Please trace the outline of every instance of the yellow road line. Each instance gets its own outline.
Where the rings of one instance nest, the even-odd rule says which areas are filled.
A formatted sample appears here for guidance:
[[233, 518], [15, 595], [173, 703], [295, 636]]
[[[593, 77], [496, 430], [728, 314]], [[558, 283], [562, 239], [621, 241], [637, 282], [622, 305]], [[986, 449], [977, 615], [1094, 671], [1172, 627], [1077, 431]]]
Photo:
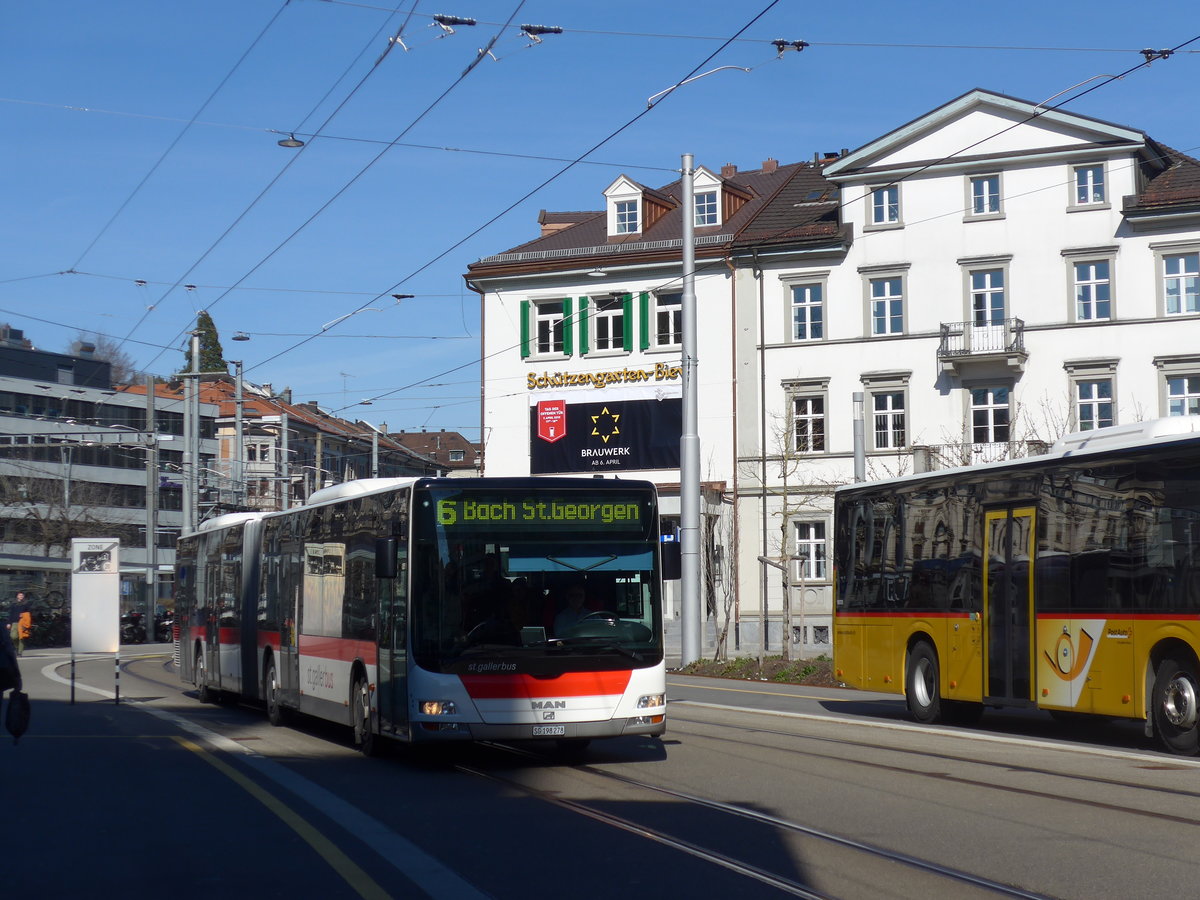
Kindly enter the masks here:
[[232, 767], [187, 738], [180, 736], [172, 736], [175, 741], [195, 754], [232, 780], [265, 806], [291, 828], [317, 852], [359, 895], [367, 900], [388, 900], [389, 894], [327, 838], [288, 806]]
[[681, 687], [691, 687], [702, 690], [752, 694], [834, 702], [848, 702], [863, 701], [863, 697], [850, 697], [843, 699], [839, 698], [759, 690], [755, 689], [725, 688], [706, 685], [697, 685], [693, 683], [667, 682], [668, 686]]

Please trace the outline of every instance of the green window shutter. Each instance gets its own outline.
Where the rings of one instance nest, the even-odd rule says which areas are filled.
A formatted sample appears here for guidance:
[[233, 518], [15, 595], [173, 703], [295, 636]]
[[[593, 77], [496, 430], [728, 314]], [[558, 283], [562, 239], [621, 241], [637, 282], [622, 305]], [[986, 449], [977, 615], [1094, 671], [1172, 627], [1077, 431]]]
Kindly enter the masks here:
[[585, 355], [589, 352], [590, 346], [589, 323], [589, 299], [586, 297], [579, 297], [578, 302], [579, 333], [580, 339], [580, 354]]
[[641, 350], [646, 351], [650, 346], [650, 310], [649, 295], [646, 291], [639, 294], [639, 345]]
[[530, 300], [522, 300], [520, 303], [520, 344], [521, 352], [520, 354], [522, 359], [528, 358], [531, 354], [530, 328], [531, 306]]
[[573, 355], [574, 349], [573, 332], [574, 328], [573, 313], [573, 303], [572, 298], [564, 298], [563, 305], [563, 353], [568, 356]]
[[622, 299], [623, 312], [622, 310], [623, 320], [622, 334], [623, 348], [627, 353], [633, 351], [634, 331], [632, 294], [625, 294]]

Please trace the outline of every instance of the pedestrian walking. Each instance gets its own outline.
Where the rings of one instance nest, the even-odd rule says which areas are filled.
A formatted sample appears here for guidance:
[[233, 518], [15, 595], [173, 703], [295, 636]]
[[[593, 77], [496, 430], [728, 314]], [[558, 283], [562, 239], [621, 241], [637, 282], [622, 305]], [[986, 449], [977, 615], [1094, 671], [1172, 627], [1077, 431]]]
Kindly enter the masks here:
[[25, 591], [18, 591], [15, 600], [11, 605], [9, 611], [9, 636], [15, 649], [15, 654], [19, 656], [23, 655], [24, 643], [31, 633], [32, 616], [26, 596]]
[[11, 691], [4, 717], [5, 727], [13, 736], [15, 744], [28, 727], [30, 714], [29, 698], [23, 691], [23, 683], [15, 647], [7, 629], [0, 628], [0, 705], [3, 705], [5, 691]]

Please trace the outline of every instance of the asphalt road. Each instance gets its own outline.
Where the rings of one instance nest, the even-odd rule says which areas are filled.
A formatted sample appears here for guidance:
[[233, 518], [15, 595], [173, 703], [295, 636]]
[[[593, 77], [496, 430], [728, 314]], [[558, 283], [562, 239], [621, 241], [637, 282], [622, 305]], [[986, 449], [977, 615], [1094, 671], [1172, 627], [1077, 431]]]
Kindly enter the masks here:
[[82, 895], [273, 897], [599, 898], [656, 896], [965, 897], [983, 896], [1130, 897], [1167, 889], [1187, 894], [1200, 875], [1193, 848], [1200, 828], [1199, 762], [1153, 754], [1136, 726], [1098, 723], [1079, 733], [1038, 714], [987, 714], [979, 729], [928, 729], [910, 724], [897, 697], [835, 690], [670, 676], [669, 732], [664, 740], [634, 739], [595, 743], [584, 760], [564, 760], [539, 745], [485, 746], [427, 755], [397, 749], [376, 760], [358, 756], [343, 729], [304, 719], [287, 728], [271, 728], [259, 709], [199, 702], [176, 678], [166, 644], [122, 649], [119, 705], [113, 701], [113, 658], [77, 660], [74, 704], [70, 703], [69, 658], [61, 652], [35, 651], [21, 660], [34, 705], [32, 730], [16, 745], [0, 740], [0, 764], [12, 803], [3, 890], [10, 897], [78, 897]]

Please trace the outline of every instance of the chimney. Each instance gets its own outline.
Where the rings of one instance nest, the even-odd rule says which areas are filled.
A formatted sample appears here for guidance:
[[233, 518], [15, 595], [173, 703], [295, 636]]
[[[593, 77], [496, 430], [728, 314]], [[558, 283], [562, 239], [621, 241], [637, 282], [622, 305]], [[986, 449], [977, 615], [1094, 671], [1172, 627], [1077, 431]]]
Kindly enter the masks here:
[[761, 170], [763, 174], [768, 174], [776, 172], [778, 168], [778, 160], [773, 158], [768, 158], [762, 162]]
[[540, 227], [540, 237], [544, 237], [567, 228], [574, 223], [570, 221], [565, 221], [551, 222], [547, 220], [549, 215], [545, 209], [539, 210], [538, 223]]
[[79, 346], [78, 355], [84, 358], [93, 358], [95, 353], [96, 347], [94, 343], [88, 342], [80, 342]]
[[736, 164], [728, 163], [722, 166], [720, 173], [722, 178], [730, 178], [736, 175], [738, 170]]

